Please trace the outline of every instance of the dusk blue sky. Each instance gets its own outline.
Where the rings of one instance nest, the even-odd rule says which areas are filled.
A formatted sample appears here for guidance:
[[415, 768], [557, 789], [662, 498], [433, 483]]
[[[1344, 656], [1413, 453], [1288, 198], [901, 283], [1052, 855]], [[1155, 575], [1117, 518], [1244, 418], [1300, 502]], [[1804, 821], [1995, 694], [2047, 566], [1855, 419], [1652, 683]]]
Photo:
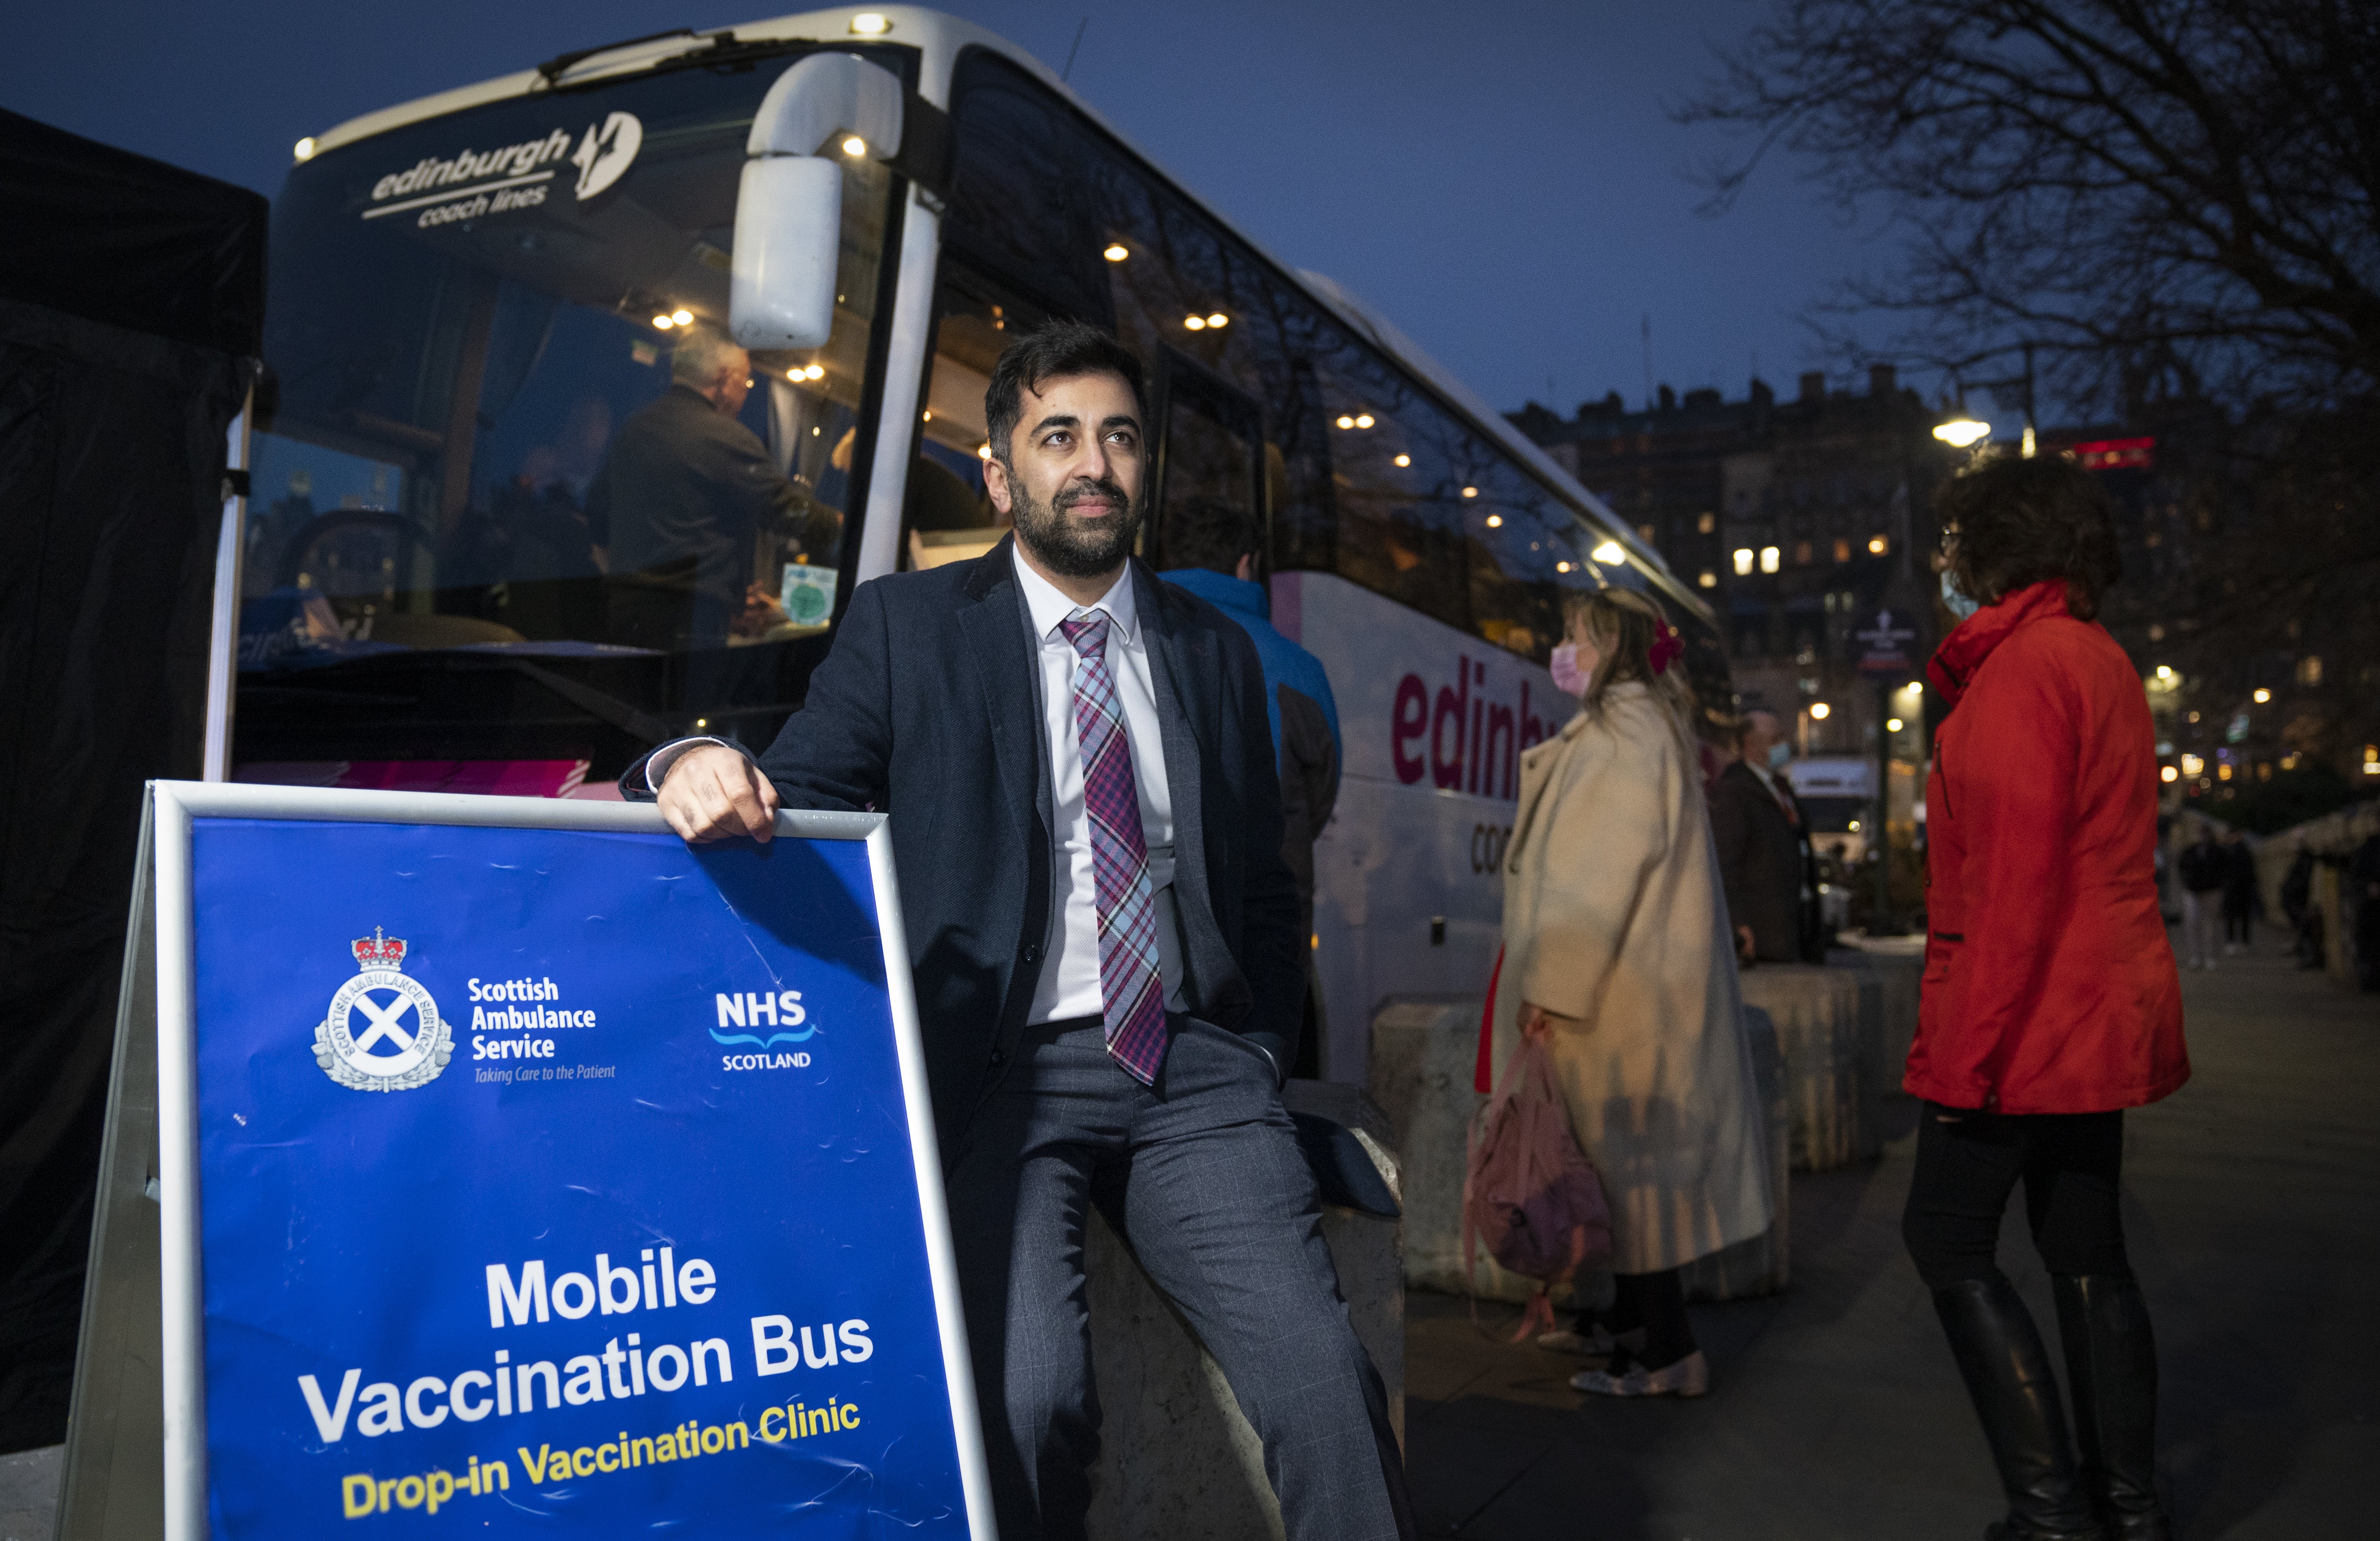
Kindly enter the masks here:
[[[1680, 128], [1666, 112], [1713, 71], [1707, 42], [1740, 38], [1766, 9], [1750, 0], [1481, 6], [1073, 3], [960, 0], [944, 7], [1000, 32], [1058, 68], [1088, 14], [1071, 84], [1141, 148], [1286, 263], [1327, 273], [1368, 299], [1491, 402], [1511, 410], [1532, 397], [1564, 410], [1614, 388], [1640, 406], [1646, 376], [1641, 319], [1650, 317], [1652, 378], [1682, 390], [1715, 384], [1740, 399], [1754, 367], [1788, 394], [1796, 373], [1825, 363], [1799, 313], [1842, 277], [1891, 265], [1896, 244], [1869, 220], [1849, 223], [1777, 160], [1730, 213], [1706, 217], [1689, 169], [1729, 146], [1714, 130]], [[298, 4], [291, 0], [231, 0], [201, 6], [154, 0], [82, 0], [18, 9], [0, 60], [0, 104], [83, 134], [275, 195], [298, 139], [364, 112], [535, 64], [554, 54], [678, 25], [710, 28], [782, 12], [714, 0], [675, 7], [613, 0]]]

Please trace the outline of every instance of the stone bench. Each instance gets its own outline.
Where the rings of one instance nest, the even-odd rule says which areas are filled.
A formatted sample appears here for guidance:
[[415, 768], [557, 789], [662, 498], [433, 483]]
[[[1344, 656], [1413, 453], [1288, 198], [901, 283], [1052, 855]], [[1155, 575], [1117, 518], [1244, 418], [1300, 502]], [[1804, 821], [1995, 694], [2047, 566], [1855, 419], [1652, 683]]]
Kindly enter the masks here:
[[1833, 1171], [1876, 1156], [1880, 1148], [1880, 1125], [1869, 1100], [1872, 1051], [1863, 1037], [1861, 972], [1813, 965], [1763, 964], [1743, 971], [1742, 989], [1746, 1004], [1763, 1008], [1773, 1018], [1785, 1064], [1787, 1098], [1791, 1127], [1791, 1167], [1803, 1171]]
[[[1872, 1100], [1906, 1097], [1902, 1089], [1907, 1060], [1916, 1031], [1925, 964], [1923, 937], [1861, 940], [1829, 953], [1829, 965], [1861, 974], [1863, 993], [1863, 1037], [1869, 1071], [1869, 1090]], [[1873, 1021], [1869, 998], [1873, 995]]]
[[[1487, 1098], [1473, 1090], [1481, 1000], [1438, 997], [1390, 1001], [1375, 1019], [1371, 1035], [1370, 1082], [1372, 1097], [1385, 1111], [1402, 1175], [1404, 1280], [1408, 1286], [1460, 1295], [1475, 1289], [1482, 1298], [1519, 1303], [1536, 1292], [1538, 1281], [1503, 1270], [1481, 1248], [1475, 1275], [1462, 1256], [1462, 1200], [1470, 1120]], [[1790, 1278], [1790, 1200], [1785, 1067], [1774, 1027], [1761, 1013], [1747, 1013], [1756, 1081], [1767, 1116], [1777, 1221], [1772, 1232], [1694, 1264], [1686, 1273], [1689, 1294], [1695, 1299], [1730, 1299], [1781, 1291]], [[1576, 1289], [1587, 1299], [1600, 1298], [1608, 1286], [1598, 1278], [1581, 1280]]]
[[[1088, 1532], [1103, 1541], [1245, 1541], [1285, 1535], [1255, 1432], [1240, 1412], [1219, 1368], [1123, 1242], [1093, 1209], [1086, 1236], [1086, 1268], [1095, 1377], [1102, 1415], [1101, 1456], [1096, 1467]], [[1326, 1206], [1322, 1226], [1355, 1331], [1382, 1376], [1398, 1438], [1403, 1440], [1403, 1280], [1398, 1222]], [[1282, 1096], [1292, 1111], [1318, 1113], [1359, 1132], [1392, 1193], [1401, 1183], [1387, 1118], [1357, 1088], [1293, 1080]]]

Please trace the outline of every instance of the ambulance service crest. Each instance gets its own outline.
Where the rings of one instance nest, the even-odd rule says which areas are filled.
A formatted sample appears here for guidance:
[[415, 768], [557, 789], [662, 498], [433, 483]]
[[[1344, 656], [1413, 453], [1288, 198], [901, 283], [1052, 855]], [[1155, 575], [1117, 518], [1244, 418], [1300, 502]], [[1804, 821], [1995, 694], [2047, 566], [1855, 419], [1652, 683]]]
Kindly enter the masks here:
[[315, 1059], [327, 1074], [342, 1086], [359, 1090], [390, 1092], [418, 1088], [439, 1077], [452, 1056], [451, 1034], [428, 989], [402, 971], [407, 947], [405, 940], [386, 937], [377, 926], [373, 937], [355, 940], [350, 946], [359, 971], [334, 995], [325, 1019], [315, 1029]]

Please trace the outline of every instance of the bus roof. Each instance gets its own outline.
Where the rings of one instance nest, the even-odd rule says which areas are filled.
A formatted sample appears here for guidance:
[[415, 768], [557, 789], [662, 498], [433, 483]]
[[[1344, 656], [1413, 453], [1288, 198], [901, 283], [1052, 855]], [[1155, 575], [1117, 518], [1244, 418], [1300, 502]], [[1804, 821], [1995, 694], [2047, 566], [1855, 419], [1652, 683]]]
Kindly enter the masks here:
[[[990, 50], [1025, 68], [1148, 164], [1172, 187], [1379, 350], [1409, 371], [1448, 407], [1495, 442], [1599, 534], [1619, 543], [1635, 566], [1670, 599], [1708, 625], [1717, 625], [1714, 613], [1614, 512], [1381, 314], [1327, 276], [1283, 263], [1201, 197], [1162, 168], [1035, 56], [979, 25], [918, 6], [839, 7], [758, 20], [701, 33], [687, 31], [596, 49], [559, 68], [550, 64], [426, 96], [346, 120], [315, 138], [310, 153], [321, 153], [392, 129], [487, 103], [631, 74], [712, 45], [715, 39], [731, 36], [737, 42], [893, 42], [914, 46], [921, 52], [920, 95], [944, 109], [958, 55], [971, 45]], [[853, 24], [862, 15], [883, 18], [883, 30], [862, 34]]]

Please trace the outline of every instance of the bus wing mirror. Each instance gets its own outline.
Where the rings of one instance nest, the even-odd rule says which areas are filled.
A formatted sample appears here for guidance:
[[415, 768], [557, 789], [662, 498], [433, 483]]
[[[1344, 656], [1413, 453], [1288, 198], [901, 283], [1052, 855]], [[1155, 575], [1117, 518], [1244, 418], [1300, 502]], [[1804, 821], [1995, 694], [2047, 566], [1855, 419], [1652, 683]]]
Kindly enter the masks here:
[[870, 159], [888, 160], [899, 153], [903, 132], [904, 87], [892, 73], [855, 55], [832, 53], [808, 55], [787, 69], [771, 88], [755, 116], [739, 187], [732, 259], [729, 330], [735, 343], [751, 349], [795, 349], [822, 346], [832, 334], [839, 249], [843, 141], [856, 138]]

